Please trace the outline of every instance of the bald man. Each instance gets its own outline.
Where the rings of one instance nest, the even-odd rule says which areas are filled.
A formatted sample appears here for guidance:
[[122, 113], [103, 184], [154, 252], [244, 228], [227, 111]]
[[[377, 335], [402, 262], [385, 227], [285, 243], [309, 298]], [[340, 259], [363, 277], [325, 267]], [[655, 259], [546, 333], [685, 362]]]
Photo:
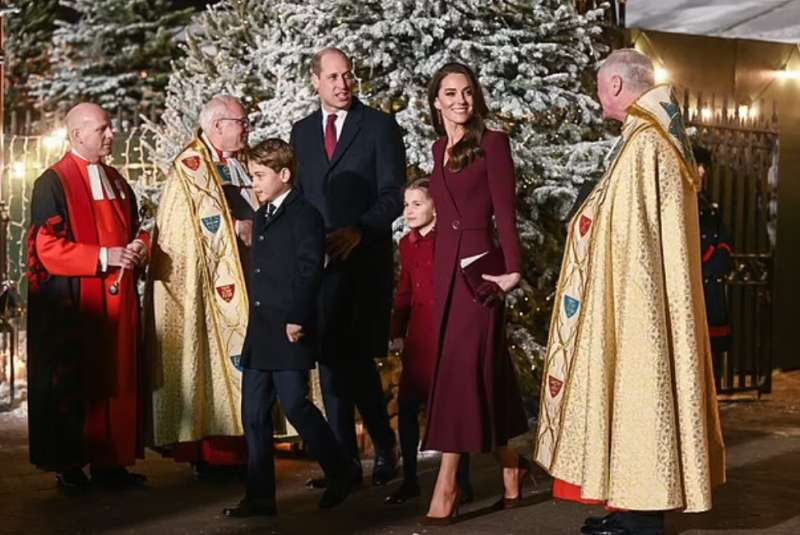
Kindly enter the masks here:
[[29, 446], [31, 462], [39, 468], [55, 472], [60, 487], [83, 487], [90, 483], [83, 468], [89, 463], [92, 480], [112, 486], [142, 484], [145, 477], [125, 470], [143, 453], [139, 349], [138, 345], [139, 317], [135, 278], [148, 259], [149, 235], [140, 232], [136, 200], [128, 182], [113, 168], [102, 162], [111, 152], [114, 133], [107, 113], [96, 104], [84, 103], [73, 107], [65, 118], [71, 150], [35, 181], [32, 197], [28, 276], [28, 370]]
[[605, 118], [623, 122], [621, 137], [608, 156], [606, 173], [573, 212], [557, 291], [546, 358], [535, 458], [554, 478], [554, 498], [606, 506], [612, 513], [602, 518], [588, 517], [581, 533], [599, 535], [659, 535], [664, 533], [664, 511], [702, 512], [711, 509], [711, 488], [725, 481], [724, 450], [716, 402], [702, 284], [697, 198], [700, 183], [678, 106], [668, 85], [655, 86], [652, 62], [636, 50], [624, 49], [613, 52], [598, 71], [598, 94]]
[[214, 467], [241, 466], [247, 461], [241, 418], [241, 374], [239, 364], [248, 319], [248, 300], [243, 264], [248, 256], [254, 210], [258, 206], [252, 192], [251, 181], [238, 157], [247, 144], [249, 124], [245, 110], [237, 98], [227, 95], [212, 97], [199, 114], [200, 128], [191, 142], [174, 161], [162, 195], [156, 220], [148, 311], [153, 322], [148, 329], [148, 348], [156, 367], [153, 401], [153, 440], [155, 445], [169, 450], [175, 461], [192, 463], [197, 477], [204, 477], [214, 472]]

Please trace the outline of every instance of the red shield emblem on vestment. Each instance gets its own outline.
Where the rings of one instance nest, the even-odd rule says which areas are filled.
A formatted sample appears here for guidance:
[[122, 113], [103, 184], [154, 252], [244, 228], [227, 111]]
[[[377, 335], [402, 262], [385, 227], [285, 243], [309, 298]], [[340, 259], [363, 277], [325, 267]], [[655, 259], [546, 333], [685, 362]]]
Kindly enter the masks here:
[[183, 165], [190, 169], [190, 170], [195, 171], [199, 169], [201, 162], [200, 156], [194, 156], [192, 157], [188, 157], [182, 160]]
[[579, 230], [582, 237], [586, 235], [590, 228], [592, 224], [592, 220], [587, 217], [582, 215], [579, 222]]
[[228, 285], [218, 286], [216, 289], [220, 297], [226, 302], [230, 302], [234, 296], [235, 290], [235, 284], [230, 284]]
[[560, 392], [564, 382], [552, 376], [548, 376], [548, 385], [550, 394], [552, 398], [555, 398]]

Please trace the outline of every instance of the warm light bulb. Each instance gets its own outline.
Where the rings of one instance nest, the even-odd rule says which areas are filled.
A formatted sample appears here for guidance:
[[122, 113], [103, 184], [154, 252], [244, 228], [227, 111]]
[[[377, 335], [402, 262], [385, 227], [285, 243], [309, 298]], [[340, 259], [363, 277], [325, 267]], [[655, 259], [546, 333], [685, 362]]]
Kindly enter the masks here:
[[800, 80], [800, 70], [781, 70], [775, 72], [775, 76], [779, 79], [784, 80]]
[[655, 67], [655, 80], [657, 84], [665, 83], [665, 82], [669, 81], [670, 75], [669, 71], [665, 68], [661, 67]]
[[26, 173], [26, 167], [24, 162], [18, 161], [12, 164], [12, 173], [15, 178], [24, 178]]
[[55, 130], [43, 138], [43, 144], [46, 150], [51, 151], [58, 150], [62, 147], [67, 136], [67, 132], [65, 128], [60, 128]]
[[710, 120], [713, 116], [713, 114], [712, 110], [708, 107], [703, 107], [701, 111], [701, 116], [702, 120], [706, 121]]

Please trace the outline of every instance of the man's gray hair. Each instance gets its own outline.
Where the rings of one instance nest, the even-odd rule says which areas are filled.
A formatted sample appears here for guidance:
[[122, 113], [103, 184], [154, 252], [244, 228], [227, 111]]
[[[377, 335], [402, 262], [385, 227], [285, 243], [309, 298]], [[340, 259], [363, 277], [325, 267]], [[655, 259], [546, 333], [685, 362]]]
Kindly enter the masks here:
[[199, 115], [199, 124], [201, 129], [205, 132], [209, 132], [214, 122], [228, 113], [229, 106], [236, 104], [241, 106], [241, 102], [238, 98], [225, 94], [221, 94], [213, 97], [204, 105]]
[[618, 75], [635, 90], [645, 90], [650, 88], [655, 85], [655, 70], [652, 62], [647, 56], [635, 49], [631, 48], [622, 48], [614, 51], [605, 59], [600, 68], [600, 72], [604, 72], [608, 71], [609, 75]]

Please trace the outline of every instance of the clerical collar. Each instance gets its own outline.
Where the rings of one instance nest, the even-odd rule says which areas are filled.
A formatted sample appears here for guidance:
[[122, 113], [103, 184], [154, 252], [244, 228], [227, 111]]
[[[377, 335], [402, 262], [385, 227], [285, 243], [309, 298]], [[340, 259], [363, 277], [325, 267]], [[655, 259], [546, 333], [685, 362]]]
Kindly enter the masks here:
[[[79, 153], [76, 148], [72, 148], [71, 153], [87, 165], [93, 165], [93, 162], [91, 162], [86, 158]], [[95, 164], [100, 164], [103, 162], [99, 161], [94, 163]]]
[[209, 149], [213, 162], [218, 163], [227, 163], [228, 158], [238, 159], [239, 151], [223, 151], [215, 147], [208, 137], [205, 132], [201, 132], [201, 139], [203, 142]]
[[[78, 160], [79, 165], [85, 167], [92, 195], [93, 200], [98, 201], [116, 199], [116, 194], [106, 174], [103, 166], [101, 162], [93, 163], [82, 156], [78, 151], [73, 148], [70, 153]], [[124, 188], [118, 184], [120, 195], [124, 200], [125, 197]]]

